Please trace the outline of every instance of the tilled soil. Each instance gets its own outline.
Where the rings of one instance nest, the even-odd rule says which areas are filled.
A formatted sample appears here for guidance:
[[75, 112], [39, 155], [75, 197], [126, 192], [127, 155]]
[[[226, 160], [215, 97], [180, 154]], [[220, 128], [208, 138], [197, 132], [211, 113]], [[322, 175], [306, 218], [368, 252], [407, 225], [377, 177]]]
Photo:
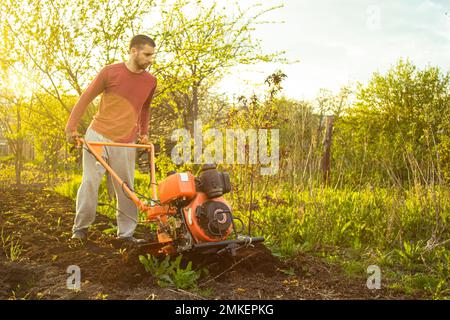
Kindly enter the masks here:
[[[103, 231], [111, 228], [111, 224], [116, 222], [98, 213], [95, 223], [90, 230], [88, 242], [82, 244], [70, 240], [75, 208], [74, 201], [39, 186], [28, 186], [0, 188], [0, 224], [2, 231], [0, 258], [0, 299], [206, 299], [401, 299], [408, 298], [397, 292], [386, 289], [370, 290], [366, 288], [366, 278], [348, 278], [335, 266], [330, 265], [313, 256], [301, 255], [288, 262], [283, 262], [273, 256], [267, 248], [262, 245], [238, 250], [236, 257], [211, 255], [187, 254], [183, 257], [184, 261], [192, 261], [194, 268], [208, 269], [209, 273], [198, 280], [198, 289], [189, 291], [160, 287], [139, 261], [138, 256], [146, 253], [144, 248], [117, 247], [114, 236]], [[81, 271], [81, 290], [77, 291], [67, 289], [67, 268], [72, 265], [79, 266]], [[10, 242], [12, 238], [21, 248], [19, 258], [11, 262]], [[149, 233], [148, 227], [139, 226], [135, 236], [146, 238]]]

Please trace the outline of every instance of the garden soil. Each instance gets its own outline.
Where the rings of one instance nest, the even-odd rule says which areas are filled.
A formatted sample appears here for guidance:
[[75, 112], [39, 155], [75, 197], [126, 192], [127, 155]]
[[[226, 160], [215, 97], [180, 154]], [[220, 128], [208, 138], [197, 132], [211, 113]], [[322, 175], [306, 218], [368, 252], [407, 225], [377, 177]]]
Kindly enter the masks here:
[[[316, 256], [303, 254], [282, 262], [263, 245], [238, 250], [236, 257], [212, 255], [187, 254], [183, 256], [184, 264], [191, 260], [195, 269], [207, 270], [199, 280], [197, 289], [187, 290], [160, 287], [139, 261], [139, 255], [146, 255], [145, 248], [118, 246], [114, 232], [107, 232], [116, 221], [97, 213], [96, 221], [90, 230], [88, 241], [84, 243], [70, 241], [75, 209], [74, 201], [45, 188], [41, 184], [0, 188], [0, 223], [3, 241], [0, 256], [0, 299], [222, 299], [399, 299], [410, 298], [390, 289], [368, 290], [365, 278], [349, 277], [338, 267], [327, 263]], [[67, 288], [68, 266], [80, 266], [81, 274], [81, 290], [71, 290]], [[19, 258], [11, 261], [10, 244], [12, 238], [21, 248]], [[145, 238], [150, 234], [149, 227], [140, 224], [135, 235]]]

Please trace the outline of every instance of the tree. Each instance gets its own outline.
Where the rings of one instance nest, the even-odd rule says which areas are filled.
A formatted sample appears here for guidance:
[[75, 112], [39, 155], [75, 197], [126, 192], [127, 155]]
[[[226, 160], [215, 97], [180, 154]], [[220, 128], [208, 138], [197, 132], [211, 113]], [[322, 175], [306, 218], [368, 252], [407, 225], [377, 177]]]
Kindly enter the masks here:
[[[55, 176], [56, 167], [65, 161], [61, 159], [61, 153], [67, 154], [67, 147], [65, 143], [64, 128], [69, 114], [79, 95], [103, 65], [112, 63], [126, 55], [129, 40], [142, 26], [143, 19], [153, 5], [153, 1], [109, 0], [78, 0], [74, 2], [59, 0], [47, 0], [39, 1], [25, 0], [13, 1], [5, 0], [0, 3], [2, 39], [3, 45], [0, 49], [0, 62], [4, 83], [13, 78], [27, 89], [27, 97], [10, 86], [8, 93], [2, 95], [9, 103], [2, 106], [5, 113], [3, 119], [4, 127], [17, 132], [8, 134], [17, 163], [16, 170], [20, 171], [22, 162], [20, 149], [23, 142], [21, 113], [26, 112], [32, 125], [28, 133], [34, 135], [30, 141], [34, 142], [38, 157], [42, 163], [49, 179], [51, 175]], [[80, 124], [82, 131], [86, 129], [95, 109], [95, 105], [91, 105]], [[15, 125], [11, 128], [10, 121], [15, 121]]]
[[[261, 52], [259, 42], [252, 37], [253, 26], [258, 23], [261, 16], [277, 7], [260, 9], [256, 6], [242, 9], [236, 4], [236, 17], [229, 17], [229, 9], [221, 8], [214, 0], [207, 5], [199, 1], [194, 3], [183, 0], [177, 0], [171, 5], [167, 1], [127, 0], [78, 0], [71, 2], [60, 0], [21, 0], [17, 1], [5, 0], [0, 3], [0, 25], [3, 45], [0, 49], [0, 66], [8, 77], [20, 76], [28, 91], [27, 102], [21, 108], [32, 115], [31, 122], [32, 128], [46, 128], [46, 130], [31, 130], [39, 159], [52, 168], [60, 161], [60, 155], [66, 148], [63, 133], [67, 118], [78, 97], [103, 65], [126, 59], [129, 41], [137, 32], [147, 34], [156, 39], [158, 57], [152, 71], [159, 79], [159, 85], [152, 104], [161, 107], [153, 109], [152, 132], [166, 134], [176, 127], [182, 126], [192, 129], [192, 122], [207, 108], [210, 116], [222, 118], [221, 112], [227, 108], [225, 100], [216, 98], [211, 88], [232, 66], [267, 61], [282, 61], [281, 52], [268, 54]], [[82, 133], [96, 110], [95, 100], [80, 123]], [[149, 20], [150, 12], [159, 7], [160, 21]], [[13, 98], [24, 98], [17, 91]]]
[[2, 129], [2, 134], [6, 139], [14, 159], [15, 180], [16, 184], [21, 185], [21, 174], [23, 169], [24, 159], [23, 154], [24, 148], [24, 144], [26, 137], [26, 127], [24, 124], [24, 119], [30, 115], [26, 111], [25, 105], [30, 102], [20, 97], [18, 98], [5, 92], [5, 88], [3, 88], [3, 92], [0, 98], [0, 129]]
[[179, 124], [188, 129], [193, 130], [192, 122], [200, 116], [201, 100], [206, 100], [210, 89], [230, 68], [239, 64], [253, 64], [258, 62], [279, 61], [286, 61], [280, 57], [284, 52], [278, 52], [269, 54], [261, 52], [260, 43], [252, 37], [252, 31], [259, 18], [268, 12], [274, 10], [279, 7], [273, 7], [260, 10], [254, 14], [251, 14], [253, 7], [243, 9], [236, 3], [233, 8], [238, 12], [235, 17], [230, 16], [230, 5], [226, 8], [220, 8], [215, 0], [209, 6], [200, 1], [194, 2], [184, 0], [177, 0], [169, 6], [162, 0], [161, 12], [162, 20], [157, 26], [159, 43], [158, 56], [155, 66], [155, 72], [161, 80], [160, 94], [163, 94], [160, 100], [163, 107], [161, 111], [171, 114], [171, 118], [180, 119]]
[[401, 60], [385, 74], [375, 73], [366, 87], [359, 83], [354, 107], [347, 110], [347, 115], [337, 122], [336, 137], [339, 141], [336, 145], [342, 146], [336, 160], [342, 157], [349, 166], [349, 171], [358, 172], [360, 182], [364, 176], [382, 183], [387, 177], [392, 182], [400, 184], [405, 182], [416, 183], [442, 183], [449, 164], [442, 163], [442, 154], [445, 158], [445, 144], [448, 139], [450, 120], [450, 78], [448, 73], [444, 74], [436, 67], [429, 66], [420, 70], [409, 61]]
[[[9, 49], [2, 52], [2, 63], [12, 68], [12, 72], [29, 74], [29, 81], [34, 83], [39, 91], [43, 92], [55, 98], [59, 103], [59, 107], [69, 114], [72, 106], [65, 103], [63, 95], [81, 95], [83, 90], [102, 66], [113, 62], [125, 56], [129, 40], [142, 25], [143, 18], [153, 5], [153, 1], [137, 0], [101, 0], [97, 1], [87, 0], [78, 0], [73, 2], [61, 0], [44, 0], [40, 1], [26, 0], [13, 1], [7, 0], [1, 2], [0, 7], [2, 14], [0, 25], [3, 31], [3, 42]], [[81, 125], [85, 130], [88, 124], [82, 121]]]

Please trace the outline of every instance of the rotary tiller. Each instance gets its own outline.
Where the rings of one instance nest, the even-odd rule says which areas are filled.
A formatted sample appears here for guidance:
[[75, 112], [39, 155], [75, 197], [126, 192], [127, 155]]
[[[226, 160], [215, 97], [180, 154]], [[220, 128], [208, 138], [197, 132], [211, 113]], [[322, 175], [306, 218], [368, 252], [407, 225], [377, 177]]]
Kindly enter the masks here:
[[[138, 144], [86, 141], [82, 138], [78, 138], [78, 147], [84, 145], [97, 160], [122, 187], [122, 189], [146, 216], [148, 221], [157, 224], [156, 241], [147, 245], [149, 250], [156, 253], [169, 254], [197, 251], [204, 253], [215, 253], [228, 252], [234, 255], [237, 249], [264, 241], [264, 237], [251, 237], [240, 234], [245, 228], [244, 223], [239, 219], [233, 216], [231, 207], [222, 196], [231, 191], [231, 186], [229, 174], [225, 172], [218, 172], [214, 164], [206, 164], [202, 166], [200, 174], [197, 178], [189, 172], [169, 172], [166, 178], [157, 185], [155, 175], [155, 153], [153, 144]], [[141, 150], [140, 168], [146, 168], [150, 176], [151, 196], [148, 200], [142, 200], [137, 196], [136, 192], [121, 179], [108, 164], [102, 156], [104, 146], [137, 148]], [[235, 223], [238, 219], [241, 229], [237, 231]]]

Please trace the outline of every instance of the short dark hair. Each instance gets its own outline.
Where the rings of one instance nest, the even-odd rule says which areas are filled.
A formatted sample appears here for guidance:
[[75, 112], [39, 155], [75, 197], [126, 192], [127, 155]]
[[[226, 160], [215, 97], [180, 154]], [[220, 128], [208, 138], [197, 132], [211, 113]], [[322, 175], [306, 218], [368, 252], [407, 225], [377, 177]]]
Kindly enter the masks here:
[[129, 49], [130, 51], [132, 47], [140, 49], [143, 45], [147, 44], [153, 47], [156, 47], [156, 45], [153, 39], [145, 35], [140, 34], [133, 37], [130, 42]]

